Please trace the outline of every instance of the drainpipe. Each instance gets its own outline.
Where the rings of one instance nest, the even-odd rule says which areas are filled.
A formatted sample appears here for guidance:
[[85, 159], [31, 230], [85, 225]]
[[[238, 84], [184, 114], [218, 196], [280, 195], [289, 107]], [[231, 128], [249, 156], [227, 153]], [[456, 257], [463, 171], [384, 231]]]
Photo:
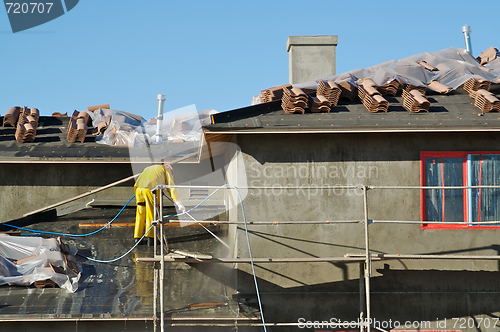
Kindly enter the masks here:
[[470, 26], [466, 25], [464, 25], [462, 29], [462, 30], [464, 34], [466, 50], [471, 56], [472, 54], [471, 38], [470, 35], [472, 31], [471, 32]]
[[156, 136], [156, 140], [157, 144], [162, 142], [162, 137], [161, 130], [163, 117], [164, 101], [166, 100], [165, 95], [166, 94], [158, 94], [157, 99], [158, 97], [158, 112], [157, 121]]

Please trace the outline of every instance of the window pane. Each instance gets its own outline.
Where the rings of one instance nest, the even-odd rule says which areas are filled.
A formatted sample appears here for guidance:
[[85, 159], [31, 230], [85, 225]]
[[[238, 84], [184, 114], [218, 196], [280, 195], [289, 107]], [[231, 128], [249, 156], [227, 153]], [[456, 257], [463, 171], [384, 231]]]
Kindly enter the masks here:
[[[499, 220], [500, 204], [500, 190], [496, 188], [483, 188], [481, 195], [481, 210], [480, 221], [495, 221]], [[484, 154], [482, 155], [481, 172], [481, 179], [482, 185], [499, 185], [500, 183], [499, 176], [500, 178], [500, 155]]]
[[[480, 186], [480, 157], [479, 153], [474, 155], [469, 155], [468, 158], [468, 181], [468, 185], [473, 186]], [[479, 211], [478, 209], [479, 205], [480, 189], [469, 189], [469, 220], [473, 222], [479, 222]]]
[[[444, 221], [453, 222], [464, 222], [464, 200], [463, 195], [464, 189], [445, 189], [445, 207], [444, 205], [445, 216]], [[443, 163], [444, 185], [447, 186], [463, 186], [463, 158], [443, 158]]]
[[[428, 221], [464, 222], [463, 196], [463, 189], [430, 189], [426, 191], [426, 217]], [[425, 163], [426, 186], [463, 186], [463, 158], [426, 158]]]
[[[442, 191], [438, 189], [425, 189], [426, 197], [426, 221], [442, 221], [442, 204], [443, 202], [441, 193]], [[442, 182], [441, 176], [442, 172], [441, 158], [425, 158], [425, 164], [426, 186], [440, 186]]]

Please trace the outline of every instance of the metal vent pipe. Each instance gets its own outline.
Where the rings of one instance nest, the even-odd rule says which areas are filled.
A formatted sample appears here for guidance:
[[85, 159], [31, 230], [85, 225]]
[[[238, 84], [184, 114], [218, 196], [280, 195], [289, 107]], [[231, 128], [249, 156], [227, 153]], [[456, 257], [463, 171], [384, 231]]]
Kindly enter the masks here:
[[163, 115], [164, 101], [166, 100], [165, 95], [166, 94], [158, 94], [157, 98], [159, 103], [158, 106], [158, 115], [157, 119], [156, 142], [161, 144], [162, 140], [162, 133], [161, 129], [162, 125]]
[[466, 50], [468, 53], [472, 55], [472, 50], [471, 39], [470, 35], [472, 31], [471, 32], [470, 26], [466, 25], [464, 25], [462, 29], [462, 30], [464, 34]]

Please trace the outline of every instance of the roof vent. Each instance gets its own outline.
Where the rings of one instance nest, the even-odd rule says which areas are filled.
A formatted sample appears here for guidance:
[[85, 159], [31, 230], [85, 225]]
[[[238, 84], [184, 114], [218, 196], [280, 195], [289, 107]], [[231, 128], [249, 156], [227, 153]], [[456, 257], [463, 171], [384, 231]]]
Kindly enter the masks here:
[[470, 55], [472, 55], [472, 51], [471, 40], [470, 35], [472, 31], [471, 32], [470, 26], [466, 25], [465, 24], [462, 28], [462, 30], [464, 34], [466, 50]]

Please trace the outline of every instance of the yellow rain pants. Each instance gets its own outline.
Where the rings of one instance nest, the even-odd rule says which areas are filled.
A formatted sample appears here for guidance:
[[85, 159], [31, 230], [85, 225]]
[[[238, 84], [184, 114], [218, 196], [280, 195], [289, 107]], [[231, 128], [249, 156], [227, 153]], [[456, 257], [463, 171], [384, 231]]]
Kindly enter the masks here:
[[[141, 238], [145, 231], [150, 228], [154, 219], [154, 208], [153, 195], [150, 189], [144, 188], [136, 188], [135, 192], [137, 205], [135, 226], [134, 233], [134, 238]], [[154, 229], [152, 228], [146, 235], [146, 237], [153, 238], [154, 236]]]

